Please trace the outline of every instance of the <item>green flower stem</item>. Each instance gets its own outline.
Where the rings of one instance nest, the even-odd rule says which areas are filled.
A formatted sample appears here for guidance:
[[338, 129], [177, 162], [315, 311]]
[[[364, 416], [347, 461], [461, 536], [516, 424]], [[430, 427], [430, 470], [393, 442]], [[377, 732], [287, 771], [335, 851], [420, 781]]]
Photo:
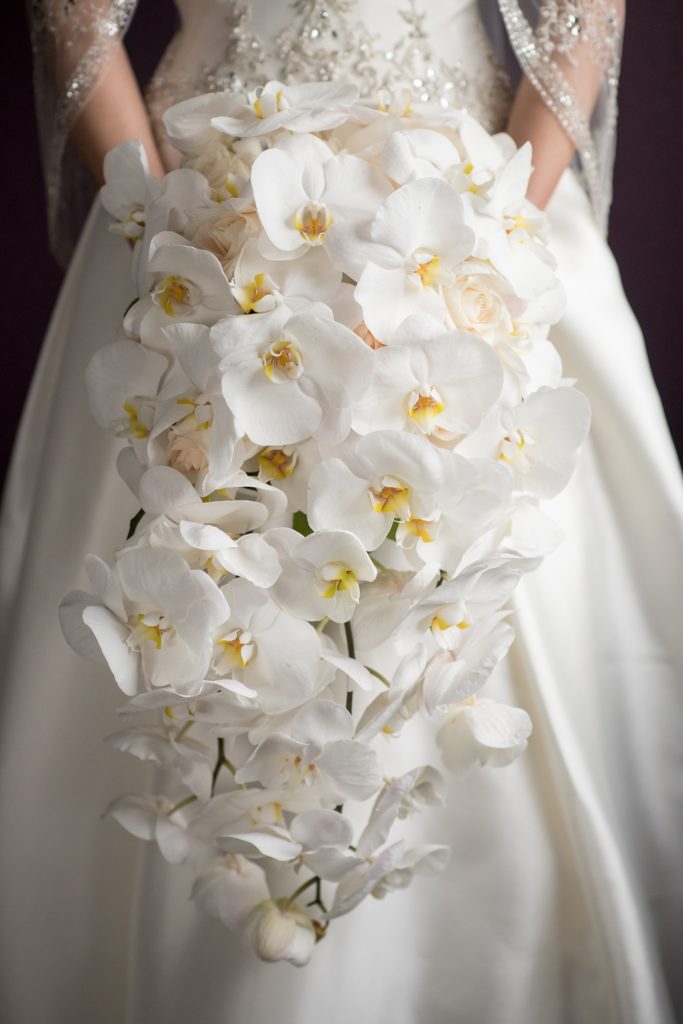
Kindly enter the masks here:
[[289, 896], [287, 901], [290, 905], [296, 902], [297, 898], [305, 891], [320, 881], [316, 874], [303, 883]]
[[388, 689], [391, 685], [390, 681], [383, 675], [378, 671], [371, 667], [366, 665], [365, 667], [369, 673], [375, 677], [380, 680]]
[[189, 795], [180, 801], [174, 806], [172, 807], [167, 816], [171, 817], [170, 816], [177, 811], [186, 806], [197, 800], [197, 797], [194, 795]]
[[225, 762], [224, 745], [224, 741], [223, 737], [218, 737], [218, 752], [212, 775], [212, 785], [211, 790], [212, 796], [214, 791], [218, 775], [222, 766]]
[[[355, 647], [353, 635], [350, 623], [348, 621], [344, 624], [347, 647], [348, 656], [353, 659], [355, 656]], [[349, 713], [352, 713], [353, 703], [353, 691], [351, 681], [347, 690], [346, 699], [346, 708]]]
[[190, 719], [186, 721], [179, 731], [177, 735], [176, 740], [180, 739], [186, 734], [189, 729], [194, 723], [194, 719]]

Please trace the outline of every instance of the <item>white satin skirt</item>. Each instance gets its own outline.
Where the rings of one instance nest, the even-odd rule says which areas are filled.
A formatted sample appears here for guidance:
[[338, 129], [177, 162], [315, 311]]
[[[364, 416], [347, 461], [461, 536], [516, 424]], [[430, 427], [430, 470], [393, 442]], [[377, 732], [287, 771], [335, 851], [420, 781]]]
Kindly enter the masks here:
[[[93, 209], [56, 307], [18, 437], [5, 498], [2, 529], [3, 665], [0, 723], [0, 1019], [12, 1024], [180, 1024], [192, 1020], [210, 1024], [504, 1024], [671, 1024], [683, 1003], [677, 959], [683, 946], [681, 857], [683, 690], [683, 491], [681, 477], [637, 325], [626, 301], [612, 256], [593, 224], [585, 197], [570, 172], [565, 173], [549, 210], [559, 268], [568, 292], [568, 313], [553, 334], [566, 368], [593, 403], [593, 427], [574, 480], [550, 509], [567, 538], [539, 571], [523, 581], [514, 600], [517, 641], [486, 691], [527, 708], [536, 726], [527, 754], [505, 769], [484, 769], [464, 780], [450, 780], [447, 807], [417, 816], [409, 825], [419, 842], [449, 842], [454, 854], [446, 873], [362, 906], [333, 925], [307, 968], [262, 964], [216, 921], [200, 913], [189, 900], [189, 876], [100, 814], [114, 796], [146, 788], [145, 769], [101, 742], [117, 725], [115, 709], [123, 699], [105, 670], [83, 661], [66, 646], [59, 631], [56, 606], [67, 591], [83, 584], [82, 559], [90, 550], [108, 558], [123, 539], [135, 505], [113, 466], [117, 445], [90, 422], [82, 375], [92, 353], [112, 337], [131, 296], [127, 249], [107, 232], [105, 214]], [[429, 755], [420, 723], [410, 723], [410, 767]]]

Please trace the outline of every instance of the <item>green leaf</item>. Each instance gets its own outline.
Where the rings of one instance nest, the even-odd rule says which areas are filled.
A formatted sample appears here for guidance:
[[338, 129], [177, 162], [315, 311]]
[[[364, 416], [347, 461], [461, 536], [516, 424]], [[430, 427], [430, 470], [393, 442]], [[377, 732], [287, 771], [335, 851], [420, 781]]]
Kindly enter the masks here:
[[306, 514], [302, 511], [298, 511], [293, 514], [292, 523], [292, 528], [303, 536], [308, 536], [313, 532], [309, 524]]
[[130, 521], [129, 527], [127, 535], [126, 540], [131, 539], [135, 533], [135, 532], [140, 521], [144, 514], [144, 510], [141, 508]]

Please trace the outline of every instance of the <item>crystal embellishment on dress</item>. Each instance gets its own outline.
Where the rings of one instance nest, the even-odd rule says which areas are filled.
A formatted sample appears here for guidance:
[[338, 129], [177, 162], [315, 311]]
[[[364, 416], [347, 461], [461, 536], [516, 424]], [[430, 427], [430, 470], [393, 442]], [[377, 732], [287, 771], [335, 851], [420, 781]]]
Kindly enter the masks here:
[[151, 91], [154, 108], [164, 108], [182, 95], [227, 89], [252, 89], [275, 77], [286, 82], [319, 81], [344, 81], [356, 84], [364, 98], [406, 97], [404, 106], [433, 104], [445, 108], [467, 109], [490, 130], [498, 130], [503, 126], [511, 95], [507, 75], [490, 52], [485, 82], [476, 74], [469, 73], [458, 60], [450, 65], [433, 54], [425, 24], [426, 15], [413, 0], [406, 9], [397, 12], [406, 30], [389, 48], [360, 21], [358, 0], [295, 0], [289, 25], [278, 36], [274, 45], [275, 62], [270, 61], [268, 74], [263, 71], [267, 50], [251, 29], [249, 7], [238, 0], [227, 0], [225, 17], [229, 27], [229, 40], [220, 63], [212, 68], [205, 67], [192, 83], [170, 80], [163, 83], [157, 76]]

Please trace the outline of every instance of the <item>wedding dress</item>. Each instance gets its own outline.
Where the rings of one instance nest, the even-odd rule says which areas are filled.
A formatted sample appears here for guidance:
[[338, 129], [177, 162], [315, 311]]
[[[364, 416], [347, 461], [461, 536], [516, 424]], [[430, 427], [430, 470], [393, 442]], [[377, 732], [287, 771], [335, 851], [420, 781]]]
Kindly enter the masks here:
[[[117, 444], [91, 424], [82, 374], [93, 351], [112, 338], [130, 296], [128, 248], [107, 231], [107, 217], [96, 203], [83, 230], [55, 310], [17, 440], [5, 500], [3, 526], [3, 663], [0, 878], [3, 891], [0, 1017], [14, 1024], [151, 1024], [289, 1021], [373, 1024], [667, 1024], [683, 1003], [676, 967], [683, 892], [676, 848], [680, 838], [683, 497], [680, 476], [640, 335], [587, 196], [571, 169], [564, 174], [548, 208], [553, 244], [568, 297], [566, 316], [552, 334], [566, 370], [591, 400], [594, 424], [574, 479], [549, 510], [567, 537], [540, 570], [523, 580], [514, 599], [517, 642], [488, 685], [488, 693], [528, 709], [536, 729], [527, 753], [502, 773], [487, 769], [450, 783], [447, 806], [424, 813], [412, 827], [419, 842], [449, 842], [454, 854], [446, 871], [337, 919], [305, 969], [265, 965], [188, 899], [189, 878], [100, 814], [115, 795], [140, 789], [141, 767], [101, 742], [115, 727], [120, 695], [106, 671], [82, 660], [67, 647], [59, 631], [56, 606], [79, 579], [86, 551], [110, 558], [137, 506], [114, 470]], [[412, 49], [430, 44], [440, 72], [412, 88], [451, 88], [495, 128], [510, 98], [473, 0], [424, 3], [424, 20], [412, 8], [404, 21], [389, 0], [371, 0], [356, 12], [352, 0], [330, 0], [323, 19], [350, 47], [348, 65], [371, 78], [380, 60], [392, 63], [399, 82]], [[159, 70], [151, 99], [152, 113], [215, 76], [306, 70], [313, 4], [253, 0], [249, 21], [229, 3], [183, 0], [184, 28]], [[410, 765], [421, 763], [426, 736], [412, 723]]]

